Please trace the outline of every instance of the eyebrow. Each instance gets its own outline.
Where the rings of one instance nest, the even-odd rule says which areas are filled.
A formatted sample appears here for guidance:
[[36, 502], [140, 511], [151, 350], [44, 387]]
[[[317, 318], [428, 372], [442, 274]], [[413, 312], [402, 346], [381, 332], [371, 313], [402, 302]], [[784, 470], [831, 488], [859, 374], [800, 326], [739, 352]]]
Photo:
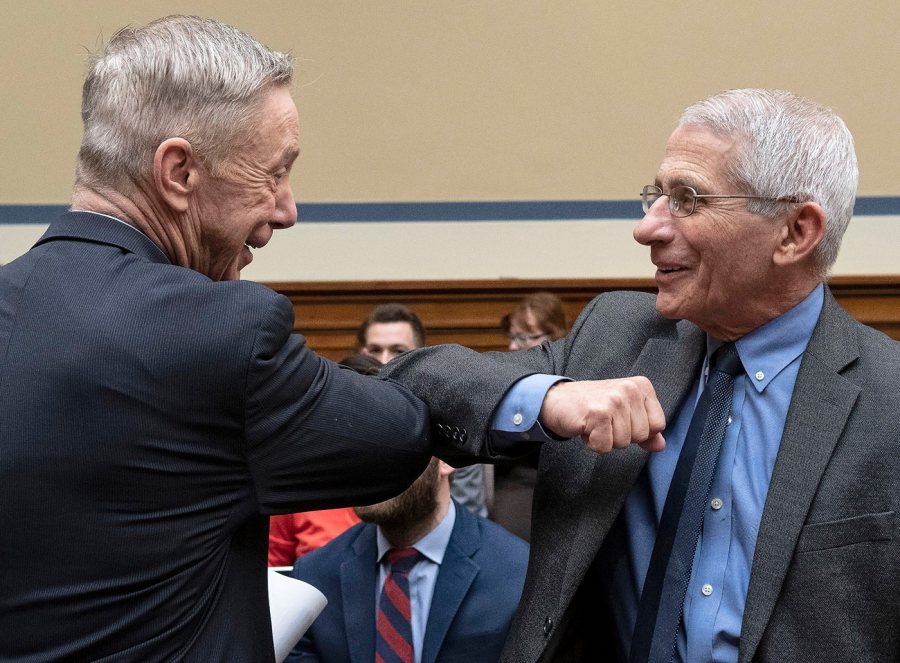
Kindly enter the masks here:
[[[703, 191], [703, 187], [697, 184], [695, 180], [681, 176], [674, 177], [668, 182], [669, 186], [669, 189], [679, 186], [685, 186], [693, 188], [700, 195]], [[662, 189], [662, 181], [658, 175], [657, 176], [654, 181], [654, 185]]]
[[290, 164], [294, 162], [298, 157], [300, 153], [299, 146], [295, 145], [291, 145], [285, 149], [282, 153], [281, 158], [281, 162], [286, 164]]
[[385, 350], [406, 352], [414, 348], [404, 344], [395, 344], [383, 345], [376, 343], [367, 343], [364, 347], [371, 351], [380, 351]]

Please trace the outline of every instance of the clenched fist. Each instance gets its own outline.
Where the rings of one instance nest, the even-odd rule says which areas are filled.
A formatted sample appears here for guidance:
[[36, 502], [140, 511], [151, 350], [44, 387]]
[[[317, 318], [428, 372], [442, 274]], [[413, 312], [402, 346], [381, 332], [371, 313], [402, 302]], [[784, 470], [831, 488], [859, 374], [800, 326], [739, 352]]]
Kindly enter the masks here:
[[540, 420], [543, 426], [561, 437], [581, 437], [589, 448], [598, 452], [607, 452], [615, 448], [623, 448], [635, 443], [648, 451], [661, 451], [665, 445], [662, 433], [665, 427], [665, 416], [651, 383], [647, 378], [639, 376], [629, 378], [593, 381], [560, 382], [551, 387], [544, 399], [540, 413]]

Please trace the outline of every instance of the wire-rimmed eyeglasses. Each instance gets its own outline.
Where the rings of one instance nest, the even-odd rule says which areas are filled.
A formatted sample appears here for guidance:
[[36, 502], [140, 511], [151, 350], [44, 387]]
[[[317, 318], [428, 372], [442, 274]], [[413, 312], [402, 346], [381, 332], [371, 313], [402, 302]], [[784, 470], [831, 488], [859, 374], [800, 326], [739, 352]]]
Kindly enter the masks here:
[[522, 347], [530, 342], [541, 338], [548, 337], [547, 333], [528, 334], [522, 333], [509, 333], [507, 336], [510, 343], [518, 347]]
[[643, 186], [641, 193], [642, 205], [644, 213], [648, 213], [653, 204], [662, 196], [669, 196], [668, 208], [673, 217], [683, 218], [689, 216], [695, 211], [697, 199], [752, 199], [767, 200], [773, 202], [786, 202], [795, 203], [800, 201], [794, 197], [774, 197], [746, 195], [698, 194], [696, 190], [689, 186], [675, 186], [667, 193], [657, 186], [653, 185]]

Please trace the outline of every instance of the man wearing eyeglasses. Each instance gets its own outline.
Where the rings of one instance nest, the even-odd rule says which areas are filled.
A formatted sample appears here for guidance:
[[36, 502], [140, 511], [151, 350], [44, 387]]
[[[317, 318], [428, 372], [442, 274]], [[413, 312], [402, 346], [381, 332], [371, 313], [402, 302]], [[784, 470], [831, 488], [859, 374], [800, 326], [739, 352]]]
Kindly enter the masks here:
[[389, 372], [428, 402], [437, 431], [463, 431], [469, 449], [488, 457], [520, 452], [542, 442], [532, 535], [532, 555], [524, 594], [503, 655], [504, 661], [685, 661], [694, 662], [900, 661], [900, 417], [900, 344], [852, 319], [836, 302], [824, 284], [853, 211], [858, 173], [852, 138], [844, 123], [830, 110], [787, 92], [735, 89], [688, 107], [670, 138], [654, 183], [643, 188], [644, 217], [633, 232], [656, 266], [657, 296], [618, 292], [598, 297], [586, 307], [566, 338], [526, 352], [482, 355], [450, 347], [404, 357]]

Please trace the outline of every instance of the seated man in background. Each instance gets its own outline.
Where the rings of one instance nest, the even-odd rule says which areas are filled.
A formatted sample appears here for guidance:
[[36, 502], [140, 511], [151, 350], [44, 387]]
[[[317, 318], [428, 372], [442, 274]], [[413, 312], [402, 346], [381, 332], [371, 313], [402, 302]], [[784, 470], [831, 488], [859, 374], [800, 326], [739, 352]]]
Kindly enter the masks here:
[[[383, 364], [408, 351], [424, 347], [426, 343], [426, 334], [424, 326], [418, 316], [405, 305], [398, 303], [386, 303], [375, 307], [357, 330], [357, 351], [361, 354], [373, 357]], [[488, 495], [493, 492], [493, 467], [481, 464], [464, 466], [455, 471], [451, 485], [451, 496], [477, 515], [484, 517], [488, 515]]]
[[374, 308], [357, 330], [357, 352], [377, 359], [381, 364], [385, 364], [400, 354], [426, 346], [426, 334], [424, 326], [418, 316], [405, 305], [398, 303], [385, 303]]
[[363, 521], [325, 546], [297, 560], [291, 576], [316, 586], [329, 601], [288, 661], [332, 663], [354, 661], [394, 661], [430, 663], [436, 661], [497, 662], [524, 583], [528, 552], [527, 544], [494, 523], [470, 513], [451, 499], [449, 483], [453, 468], [435, 457], [420, 477], [401, 495], [385, 502], [355, 509]]

